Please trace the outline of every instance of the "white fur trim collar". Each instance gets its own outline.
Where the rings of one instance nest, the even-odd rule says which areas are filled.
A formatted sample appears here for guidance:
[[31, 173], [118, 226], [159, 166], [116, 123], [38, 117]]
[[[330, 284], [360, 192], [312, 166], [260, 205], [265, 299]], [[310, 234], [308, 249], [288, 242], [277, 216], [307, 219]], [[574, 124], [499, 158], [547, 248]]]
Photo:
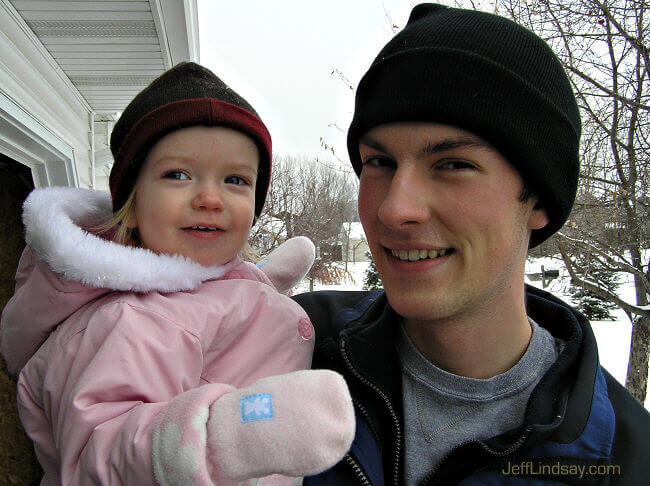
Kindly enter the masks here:
[[205, 267], [187, 258], [177, 255], [158, 255], [144, 248], [129, 247], [105, 240], [86, 231], [81, 227], [91, 227], [106, 221], [112, 214], [110, 197], [106, 192], [60, 187], [53, 187], [33, 190], [24, 203], [23, 220], [26, 232], [26, 242], [40, 259], [46, 262], [53, 272], [63, 275], [66, 279], [79, 282], [94, 287], [126, 291], [147, 292], [151, 291], [170, 292], [195, 289], [204, 281], [219, 278], [240, 261], [237, 257], [232, 261], [222, 266]]

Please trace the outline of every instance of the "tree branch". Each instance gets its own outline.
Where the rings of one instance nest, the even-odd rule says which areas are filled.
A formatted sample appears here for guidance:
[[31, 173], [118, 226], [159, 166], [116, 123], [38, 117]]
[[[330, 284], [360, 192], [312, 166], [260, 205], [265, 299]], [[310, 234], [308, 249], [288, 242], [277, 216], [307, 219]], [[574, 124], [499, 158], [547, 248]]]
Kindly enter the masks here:
[[563, 242], [558, 240], [558, 246], [566, 267], [570, 275], [573, 282], [586, 290], [588, 290], [616, 304], [627, 313], [637, 315], [648, 318], [650, 317], [650, 309], [633, 305], [626, 302], [617, 295], [590, 282], [580, 277], [576, 271], [574, 265], [569, 256]]

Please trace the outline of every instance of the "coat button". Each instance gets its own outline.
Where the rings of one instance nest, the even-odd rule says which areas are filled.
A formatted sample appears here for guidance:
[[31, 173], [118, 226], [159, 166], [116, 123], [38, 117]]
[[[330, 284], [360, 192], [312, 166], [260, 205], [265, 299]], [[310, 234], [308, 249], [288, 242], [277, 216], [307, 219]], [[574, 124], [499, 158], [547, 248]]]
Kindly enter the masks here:
[[313, 338], [314, 334], [314, 329], [312, 324], [310, 320], [305, 318], [301, 318], [299, 322], [298, 327], [298, 332], [301, 338], [305, 340], [309, 340]]

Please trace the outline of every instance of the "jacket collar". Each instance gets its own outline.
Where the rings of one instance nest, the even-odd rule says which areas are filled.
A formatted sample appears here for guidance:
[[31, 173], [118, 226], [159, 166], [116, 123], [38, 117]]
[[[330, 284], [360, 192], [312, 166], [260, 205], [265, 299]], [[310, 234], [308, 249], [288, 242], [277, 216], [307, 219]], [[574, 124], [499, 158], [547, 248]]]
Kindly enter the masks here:
[[[564, 342], [564, 346], [558, 358], [535, 388], [529, 400], [524, 423], [532, 427], [531, 441], [542, 440], [552, 435], [554, 440], [566, 443], [575, 440], [582, 432], [588, 423], [598, 366], [598, 356], [595, 338], [587, 319], [551, 293], [526, 285], [526, 303], [529, 316], [553, 335]], [[402, 318], [390, 307], [383, 291], [365, 306], [365, 312], [353, 321], [349, 321], [342, 333], [348, 343], [349, 349], [348, 358], [355, 368], [379, 387], [389, 396], [398, 397], [397, 410], [401, 410], [401, 392], [399, 370], [396, 360], [394, 346], [397, 328]]]
[[526, 422], [535, 426], [541, 439], [552, 435], [553, 440], [564, 443], [572, 442], [578, 438], [585, 428], [589, 419], [599, 365], [596, 341], [588, 321], [585, 317], [551, 294], [533, 287], [527, 286], [527, 310], [532, 319], [544, 327], [555, 337], [563, 340], [565, 344], [562, 352], [535, 389], [529, 401], [526, 413]]
[[180, 255], [158, 255], [146, 249], [120, 245], [93, 234], [87, 230], [106, 221], [112, 216], [110, 196], [104, 192], [62, 187], [54, 187], [34, 190], [25, 201], [23, 216], [26, 241], [40, 260], [44, 261], [54, 273], [63, 275], [66, 279], [92, 287], [125, 291], [148, 292], [152, 291], [169, 292], [197, 289], [203, 281], [219, 278], [241, 261], [237, 257], [225, 265], [204, 267]]
[[399, 371], [396, 358], [394, 345], [398, 327], [402, 318], [389, 306], [385, 292], [373, 294], [366, 300], [362, 301], [359, 310], [363, 312], [356, 321], [350, 322], [346, 329], [344, 329], [341, 336], [348, 343], [349, 349], [348, 357], [352, 366], [360, 372], [389, 396], [393, 394], [399, 386]]

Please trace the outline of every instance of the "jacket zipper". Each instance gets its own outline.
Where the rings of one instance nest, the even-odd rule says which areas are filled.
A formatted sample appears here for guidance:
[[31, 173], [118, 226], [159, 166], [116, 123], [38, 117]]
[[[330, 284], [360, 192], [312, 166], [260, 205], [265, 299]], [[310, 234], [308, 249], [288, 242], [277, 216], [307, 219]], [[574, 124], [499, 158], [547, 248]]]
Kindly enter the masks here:
[[350, 466], [354, 473], [357, 477], [363, 486], [372, 486], [371, 482], [367, 477], [365, 473], [360, 466], [349, 453], [344, 456], [343, 461]]
[[378, 394], [383, 400], [387, 407], [393, 422], [396, 432], [395, 457], [393, 475], [393, 483], [397, 486], [399, 485], [399, 459], [401, 452], [401, 429], [398, 418], [388, 398], [378, 387], [363, 376], [352, 366], [347, 353], [345, 337], [342, 337], [340, 343], [341, 354], [347, 367], [354, 375], [359, 380]]
[[353, 405], [358, 409], [360, 414], [364, 417], [377, 443], [381, 449], [380, 437], [373, 423], [371, 422], [370, 417], [366, 409], [359, 401], [354, 398], [352, 398]]
[[494, 450], [482, 441], [467, 441], [455, 447], [445, 455], [442, 459], [424, 478], [420, 484], [427, 486], [440, 467], [454, 451], [470, 444], [478, 444], [489, 454], [495, 457], [504, 457], [513, 453], [524, 443], [532, 430], [532, 427], [528, 426], [524, 431], [520, 437], [506, 450], [499, 452]]

